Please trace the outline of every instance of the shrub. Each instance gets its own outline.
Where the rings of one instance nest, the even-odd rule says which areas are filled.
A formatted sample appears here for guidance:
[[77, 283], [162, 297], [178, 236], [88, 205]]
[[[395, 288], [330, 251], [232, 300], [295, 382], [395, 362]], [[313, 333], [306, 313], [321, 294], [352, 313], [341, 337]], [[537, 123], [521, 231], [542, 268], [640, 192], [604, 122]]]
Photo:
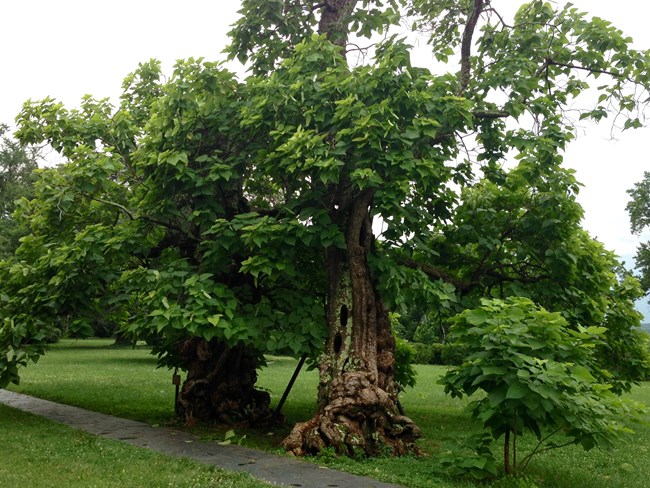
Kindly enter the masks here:
[[463, 348], [453, 344], [443, 344], [439, 343], [427, 344], [417, 343], [409, 343], [413, 350], [413, 364], [419, 364], [442, 365], [458, 365], [462, 363], [466, 352]]
[[407, 387], [413, 387], [416, 382], [416, 373], [412, 366], [414, 364], [415, 350], [407, 341], [396, 337], [395, 363], [394, 370], [394, 380], [400, 390], [403, 390]]
[[416, 364], [441, 364], [441, 356], [442, 344], [434, 344], [410, 343], [414, 351], [414, 355], [413, 362]]
[[441, 364], [446, 365], [461, 365], [463, 362], [467, 353], [467, 349], [461, 345], [451, 343], [447, 343], [442, 346], [440, 355], [441, 359]]

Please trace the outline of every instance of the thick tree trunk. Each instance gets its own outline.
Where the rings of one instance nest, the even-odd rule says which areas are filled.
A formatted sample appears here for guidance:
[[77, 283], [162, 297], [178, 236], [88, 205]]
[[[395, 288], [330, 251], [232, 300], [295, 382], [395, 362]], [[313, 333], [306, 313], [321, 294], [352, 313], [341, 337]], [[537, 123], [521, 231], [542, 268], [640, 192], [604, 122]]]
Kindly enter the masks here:
[[[395, 341], [392, 336], [388, 314], [375, 289], [367, 261], [373, 242], [372, 228], [369, 210], [373, 197], [372, 190], [354, 195], [351, 183], [342, 177], [329, 213], [346, 237], [346, 251], [329, 248], [326, 256], [328, 282], [326, 312], [329, 336], [320, 365], [319, 406], [316, 416], [307, 422], [297, 424], [284, 442], [285, 448], [297, 455], [315, 453], [326, 447], [333, 447], [337, 453], [347, 455], [358, 453], [372, 456], [386, 451], [399, 455], [415, 450], [415, 441], [420, 435], [419, 430], [410, 419], [400, 414], [397, 405], [397, 393], [393, 379]], [[359, 0], [325, 0], [322, 4], [319, 33], [326, 34], [330, 41], [342, 47], [347, 44], [349, 20]]]
[[215, 340], [208, 342], [198, 338], [187, 339], [181, 346], [180, 351], [183, 363], [188, 372], [187, 377], [180, 391], [176, 405], [176, 412], [189, 424], [199, 421], [213, 421], [230, 424], [255, 424], [269, 419], [271, 414], [269, 407], [270, 399], [269, 394], [254, 388], [257, 377], [258, 360], [256, 355], [242, 344], [231, 347]]
[[330, 42], [344, 48], [347, 43], [349, 31], [348, 26], [349, 17], [353, 12], [358, 0], [326, 0], [322, 2], [322, 9], [318, 29], [319, 33], [327, 35]]
[[391, 332], [388, 314], [375, 290], [366, 258], [371, 248], [373, 237], [368, 211], [370, 194], [358, 197], [345, 220], [346, 226], [347, 253], [337, 249], [329, 249], [327, 257], [328, 275], [328, 288], [326, 310], [329, 333], [326, 349], [320, 364], [319, 408], [315, 417], [304, 423], [297, 424], [284, 442], [285, 448], [297, 455], [311, 454], [332, 446], [337, 453], [345, 455], [361, 454], [373, 456], [386, 451], [398, 455], [416, 450], [414, 442], [420, 435], [418, 428], [409, 418], [399, 414], [396, 389], [393, 380], [395, 342]]

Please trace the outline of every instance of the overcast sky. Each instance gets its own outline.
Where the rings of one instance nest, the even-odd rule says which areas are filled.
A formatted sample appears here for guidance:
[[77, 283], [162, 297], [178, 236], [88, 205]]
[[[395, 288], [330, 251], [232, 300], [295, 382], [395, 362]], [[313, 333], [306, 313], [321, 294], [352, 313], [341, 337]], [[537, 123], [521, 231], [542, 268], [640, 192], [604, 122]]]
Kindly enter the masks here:
[[[105, 2], [82, 0], [17, 0], [3, 3], [0, 13], [0, 46], [2, 73], [0, 77], [0, 122], [12, 123], [25, 100], [52, 96], [72, 108], [87, 92], [98, 98], [119, 96], [122, 79], [141, 62], [153, 58], [160, 59], [168, 73], [176, 58], [203, 57], [210, 60], [224, 59], [221, 52], [226, 45], [229, 26], [237, 17], [240, 2], [223, 0], [186, 0], [182, 2], [165, 0], [113, 0]], [[625, 206], [628, 200], [626, 191], [642, 178], [644, 170], [650, 170], [648, 151], [650, 128], [616, 134], [616, 140], [611, 140], [610, 123], [587, 127], [571, 145], [565, 157], [566, 164], [576, 169], [578, 180], [584, 184], [579, 198], [586, 212], [584, 224], [587, 230], [631, 265], [638, 238], [630, 234]], [[636, 48], [650, 48], [650, 39], [645, 2], [638, 0], [572, 0], [576, 7], [611, 21], [634, 39]], [[510, 12], [522, 2], [517, 0], [492, 0], [493, 7]]]

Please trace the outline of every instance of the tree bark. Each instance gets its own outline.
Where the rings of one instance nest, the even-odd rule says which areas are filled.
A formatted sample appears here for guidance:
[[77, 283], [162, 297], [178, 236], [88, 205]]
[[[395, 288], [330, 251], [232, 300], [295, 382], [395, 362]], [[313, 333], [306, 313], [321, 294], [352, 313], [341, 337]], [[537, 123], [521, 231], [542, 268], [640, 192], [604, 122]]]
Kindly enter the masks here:
[[415, 441], [420, 435], [419, 429], [408, 417], [400, 415], [397, 403], [397, 390], [393, 382], [395, 341], [392, 335], [388, 314], [376, 291], [367, 261], [374, 237], [368, 211], [372, 198], [371, 193], [362, 193], [354, 201], [349, 211], [341, 220], [345, 223], [347, 251], [331, 248], [327, 250], [327, 276], [328, 282], [326, 316], [329, 332], [326, 348], [320, 363], [319, 406], [316, 416], [307, 422], [297, 424], [282, 445], [296, 455], [314, 454], [326, 447], [332, 447], [338, 454], [347, 455], [363, 454], [371, 456], [386, 452], [397, 455], [415, 451]]
[[319, 33], [327, 35], [330, 42], [343, 48], [346, 46], [349, 32], [348, 25], [349, 16], [353, 12], [358, 0], [324, 0], [318, 28]]
[[215, 340], [209, 342], [196, 337], [185, 340], [180, 347], [182, 362], [188, 373], [177, 400], [176, 413], [190, 425], [198, 421], [207, 422], [217, 422], [229, 424], [256, 424], [271, 418], [269, 393], [254, 389], [257, 378], [258, 357], [253, 351], [241, 344], [231, 347]]

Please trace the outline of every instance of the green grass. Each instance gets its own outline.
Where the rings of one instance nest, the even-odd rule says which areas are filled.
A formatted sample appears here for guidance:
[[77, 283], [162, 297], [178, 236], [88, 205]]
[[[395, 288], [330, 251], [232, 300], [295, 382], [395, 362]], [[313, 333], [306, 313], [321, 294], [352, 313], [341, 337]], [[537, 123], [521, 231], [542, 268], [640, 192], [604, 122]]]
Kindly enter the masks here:
[[156, 424], [168, 419], [174, 404], [174, 387], [171, 383], [172, 374], [168, 369], [156, 369], [156, 358], [149, 354], [149, 349], [116, 348], [112, 346], [113, 341], [105, 339], [65, 340], [57, 344], [38, 362], [21, 371], [21, 385], [10, 389], [43, 398], [113, 415]]
[[188, 487], [261, 488], [273, 486], [256, 480], [245, 474], [228, 472], [184, 459], [173, 459], [146, 449], [134, 447], [124, 443], [96, 437], [0, 404], [0, 444], [2, 448], [2, 462], [0, 466], [0, 487], [78, 487], [82, 488], [103, 487]]
[[[114, 349], [107, 340], [65, 341], [57, 345], [38, 363], [22, 371], [22, 384], [10, 389], [57, 401], [154, 424], [169, 421], [173, 414], [174, 387], [171, 383], [171, 371], [155, 369], [155, 359], [144, 349]], [[390, 458], [351, 460], [325, 455], [315, 460], [330, 466], [414, 488], [454, 488], [476, 486], [472, 483], [449, 479], [439, 463], [438, 456], [448, 448], [448, 438], [462, 437], [479, 430], [462, 410], [466, 402], [447, 398], [436, 381], [445, 368], [434, 366], [417, 366], [418, 385], [401, 396], [408, 415], [422, 428], [423, 436], [420, 445], [424, 452], [423, 457]], [[636, 434], [617, 442], [615, 449], [608, 451], [597, 449], [587, 452], [575, 446], [545, 453], [533, 459], [526, 474], [540, 487], [574, 488], [645, 487], [650, 476], [650, 425], [636, 427]], [[311, 418], [315, 409], [317, 371], [302, 371], [283, 410], [287, 420], [284, 425], [257, 431], [237, 432], [238, 436], [246, 434], [244, 445], [275, 451], [293, 423]], [[259, 376], [258, 384], [271, 392], [275, 402], [279, 399], [297, 363], [292, 359], [273, 357]], [[632, 391], [631, 398], [650, 405], [650, 384], [646, 383]], [[195, 430], [201, 435], [217, 439], [223, 438], [225, 428], [205, 426]], [[525, 453], [532, 445], [532, 439], [523, 438], [520, 442], [520, 452]]]

